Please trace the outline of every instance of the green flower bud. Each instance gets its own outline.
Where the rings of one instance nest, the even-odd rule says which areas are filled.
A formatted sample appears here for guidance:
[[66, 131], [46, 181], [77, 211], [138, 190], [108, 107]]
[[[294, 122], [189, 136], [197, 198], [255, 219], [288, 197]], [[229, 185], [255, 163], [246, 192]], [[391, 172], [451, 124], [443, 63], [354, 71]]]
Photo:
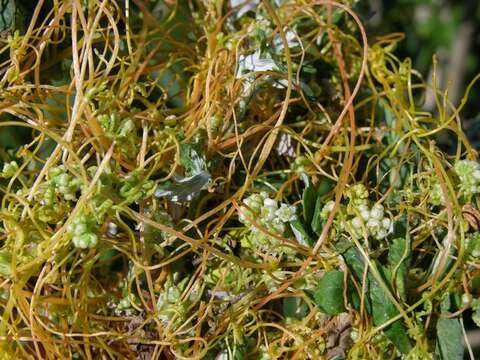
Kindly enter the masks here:
[[468, 160], [460, 160], [454, 165], [454, 169], [460, 180], [460, 190], [461, 194], [468, 198], [475, 194], [480, 193], [480, 164], [474, 161]]
[[2, 172], [0, 174], [1, 177], [5, 178], [9, 178], [13, 177], [16, 172], [17, 172], [19, 168], [18, 164], [14, 161], [12, 161], [8, 163], [4, 163]]
[[83, 249], [92, 248], [96, 246], [98, 242], [98, 236], [94, 233], [96, 225], [94, 218], [91, 216], [81, 215], [76, 218], [73, 221], [68, 227], [68, 231], [72, 237], [72, 241], [73, 245], [77, 248]]

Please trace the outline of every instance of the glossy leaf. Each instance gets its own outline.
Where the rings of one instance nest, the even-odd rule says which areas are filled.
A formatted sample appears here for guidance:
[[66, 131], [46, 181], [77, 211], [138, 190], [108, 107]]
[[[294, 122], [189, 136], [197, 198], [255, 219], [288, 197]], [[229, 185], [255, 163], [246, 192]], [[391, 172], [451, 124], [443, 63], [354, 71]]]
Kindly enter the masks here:
[[313, 218], [311, 223], [311, 227], [314, 232], [318, 234], [320, 234], [323, 224], [320, 215], [322, 208], [322, 202], [320, 198], [317, 198], [316, 200]]

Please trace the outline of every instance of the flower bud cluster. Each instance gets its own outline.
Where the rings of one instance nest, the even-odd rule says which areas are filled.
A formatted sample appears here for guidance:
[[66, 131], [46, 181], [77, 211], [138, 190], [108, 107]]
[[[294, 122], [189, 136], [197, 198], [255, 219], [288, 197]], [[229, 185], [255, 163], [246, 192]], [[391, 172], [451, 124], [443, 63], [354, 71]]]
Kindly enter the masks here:
[[354, 235], [357, 237], [362, 237], [364, 229], [367, 233], [367, 235], [379, 240], [386, 238], [388, 234], [392, 231], [392, 222], [390, 218], [384, 214], [384, 207], [380, 204], [375, 204], [370, 208], [366, 205], [358, 205], [357, 210], [359, 215], [350, 220], [350, 224]]
[[68, 227], [68, 231], [72, 237], [72, 242], [76, 248], [85, 249], [89, 248], [93, 248], [97, 245], [98, 241], [98, 237], [94, 231], [96, 223], [94, 218], [90, 216], [84, 215], [80, 215], [74, 219], [72, 223]]
[[[240, 221], [245, 224], [251, 226], [249, 219], [254, 221], [259, 225], [270, 231], [280, 234], [284, 234], [286, 230], [286, 225], [287, 223], [296, 219], [296, 210], [294, 206], [291, 206], [284, 203], [280, 203], [280, 207], [276, 200], [269, 198], [268, 194], [264, 192], [257, 194], [252, 194], [242, 202], [245, 204], [240, 209]], [[257, 227], [253, 226], [251, 231], [255, 233], [262, 232]]]
[[0, 177], [6, 178], [10, 178], [17, 172], [19, 168], [18, 164], [14, 161], [10, 161], [12, 162], [4, 163], [2, 171], [0, 174]]
[[[454, 164], [453, 169], [458, 177], [459, 181], [458, 187], [459, 195], [468, 201], [470, 201], [473, 195], [480, 193], [480, 163], [470, 160], [460, 160]], [[430, 186], [428, 190], [428, 202], [435, 206], [441, 206], [445, 204], [445, 198], [440, 184], [436, 178], [432, 178]]]
[[[349, 202], [347, 212], [349, 216], [345, 217], [342, 210], [334, 222], [338, 231], [343, 231], [347, 224], [356, 238], [362, 238], [365, 230], [366, 234], [378, 240], [386, 238], [388, 234], [392, 232], [393, 228], [393, 224], [389, 216], [385, 215], [384, 207], [380, 204], [375, 204], [371, 206], [368, 197], [368, 191], [363, 184], [355, 184], [347, 191], [347, 195]], [[325, 221], [333, 210], [335, 203], [333, 200], [327, 202], [323, 207], [320, 213], [320, 217]]]
[[121, 180], [121, 185], [119, 191], [120, 195], [129, 203], [134, 202], [142, 198], [152, 195], [155, 190], [155, 185], [154, 181], [145, 179], [139, 171], [133, 171]]
[[239, 212], [239, 220], [249, 228], [255, 239], [248, 244], [243, 243], [243, 246], [260, 248], [260, 250], [272, 253], [278, 253], [278, 245], [281, 245], [279, 240], [272, 236], [267, 235], [262, 229], [280, 236], [285, 236], [287, 232], [289, 222], [296, 220], [296, 207], [283, 203], [279, 203], [275, 200], [270, 198], [267, 193], [263, 192], [262, 193], [252, 194], [244, 200]]
[[468, 234], [466, 238], [466, 255], [472, 258], [480, 260], [480, 232], [473, 232], [475, 233]]
[[80, 189], [81, 181], [68, 173], [64, 165], [52, 168], [49, 173], [51, 184], [57, 193], [61, 194], [65, 200], [76, 200], [76, 192]]
[[168, 325], [170, 321], [174, 320], [174, 324], [180, 323], [185, 316], [188, 305], [188, 300], [184, 301], [181, 301], [181, 295], [186, 283], [185, 279], [178, 284], [174, 284], [172, 280], [168, 279], [164, 286], [164, 290], [159, 294], [156, 306], [159, 320], [166, 326]]
[[480, 165], [478, 162], [469, 160], [459, 160], [454, 166], [454, 170], [458, 176], [461, 182], [460, 187], [460, 194], [468, 198], [475, 194], [480, 193]]
[[435, 206], [439, 206], [443, 204], [444, 204], [444, 196], [439, 182], [435, 180], [431, 186], [431, 188], [429, 194], [428, 202], [433, 205]]

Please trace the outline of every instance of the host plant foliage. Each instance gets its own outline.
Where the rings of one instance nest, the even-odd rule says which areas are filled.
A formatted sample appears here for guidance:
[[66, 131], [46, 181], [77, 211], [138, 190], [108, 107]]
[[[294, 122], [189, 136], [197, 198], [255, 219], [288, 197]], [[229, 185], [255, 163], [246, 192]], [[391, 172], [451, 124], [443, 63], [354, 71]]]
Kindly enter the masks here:
[[[425, 83], [408, 60], [394, 57], [400, 34], [367, 40], [358, 1], [240, 0], [145, 1], [45, 0], [29, 7], [13, 0], [4, 1], [0, 56], [0, 159], [3, 163], [0, 176], [0, 352], [5, 358], [78, 359], [432, 359], [463, 359], [464, 322], [480, 324], [480, 164], [462, 129], [461, 114], [473, 81], [460, 104], [451, 104], [443, 90]], [[434, 114], [421, 111], [426, 89], [434, 92], [438, 104]]]

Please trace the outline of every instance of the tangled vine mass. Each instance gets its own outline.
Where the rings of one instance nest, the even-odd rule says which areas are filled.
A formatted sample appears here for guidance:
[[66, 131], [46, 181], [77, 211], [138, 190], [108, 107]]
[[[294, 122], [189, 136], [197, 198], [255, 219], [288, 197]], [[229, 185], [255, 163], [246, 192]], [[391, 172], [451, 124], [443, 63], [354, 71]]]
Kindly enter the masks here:
[[[480, 325], [480, 162], [462, 128], [461, 111], [477, 78], [469, 85], [460, 104], [449, 103], [447, 90], [426, 82], [407, 59], [398, 59], [394, 53], [402, 34], [369, 39], [355, 0], [298, 0], [246, 1], [47, 0], [36, 2], [23, 22], [19, 21], [20, 2], [10, 1], [12, 25], [0, 34], [0, 200], [0, 352], [5, 359], [406, 359], [462, 359], [464, 351], [474, 357], [465, 336], [465, 322]], [[428, 90], [436, 97], [436, 110], [427, 113], [422, 105]]]

